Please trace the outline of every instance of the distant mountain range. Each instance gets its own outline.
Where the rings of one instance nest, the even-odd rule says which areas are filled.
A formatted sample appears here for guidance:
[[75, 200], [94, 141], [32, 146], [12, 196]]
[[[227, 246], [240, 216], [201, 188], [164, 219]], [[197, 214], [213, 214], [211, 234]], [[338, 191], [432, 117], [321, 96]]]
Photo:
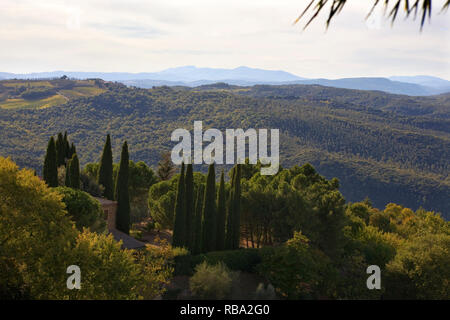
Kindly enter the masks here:
[[69, 77], [78, 79], [99, 78], [104, 80], [121, 82], [129, 86], [148, 88], [165, 85], [170, 86], [186, 86], [193, 87], [220, 82], [242, 86], [250, 86], [258, 84], [284, 85], [289, 84], [313, 84], [339, 88], [366, 90], [376, 90], [390, 93], [417, 96], [435, 95], [450, 92], [450, 81], [430, 76], [394, 76], [385, 78], [379, 77], [366, 77], [333, 79], [311, 79], [303, 78], [287, 72], [251, 68], [242, 66], [234, 69], [204, 68], [198, 68], [194, 66], [182, 66], [184, 67], [170, 68], [159, 72], [145, 73], [127, 73], [113, 72], [109, 73], [97, 72], [75, 72], [61, 71], [19, 74], [0, 72], [0, 79], [24, 79], [53, 78], [65, 75]]

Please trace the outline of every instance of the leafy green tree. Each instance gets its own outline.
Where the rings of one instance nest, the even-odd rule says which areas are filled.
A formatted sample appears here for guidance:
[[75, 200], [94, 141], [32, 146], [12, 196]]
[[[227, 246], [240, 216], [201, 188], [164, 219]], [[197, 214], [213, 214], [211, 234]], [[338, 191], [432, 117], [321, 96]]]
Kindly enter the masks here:
[[158, 229], [174, 229], [174, 218], [175, 206], [177, 191], [177, 176], [176, 176], [169, 181], [162, 181], [152, 185], [149, 190], [148, 205], [150, 210], [150, 214], [156, 225]]
[[172, 245], [174, 247], [185, 247], [187, 234], [186, 233], [186, 207], [185, 184], [184, 180], [185, 178], [185, 166], [183, 161], [181, 168], [181, 171], [178, 182], [177, 192], [175, 205], [174, 218], [175, 219], [174, 223]]
[[187, 165], [185, 181], [185, 205], [186, 209], [185, 214], [185, 238], [186, 246], [191, 252], [193, 248], [193, 234], [194, 212], [194, 204], [195, 206], [194, 199], [194, 186], [193, 167], [192, 163]]
[[29, 170], [25, 169], [19, 170], [16, 164], [10, 160], [0, 157], [0, 279], [0, 295], [9, 298], [21, 296], [25, 296], [31, 299], [57, 299], [67, 293], [66, 282], [66, 269], [68, 265], [70, 255], [71, 243], [76, 236], [76, 230], [61, 201], [61, 196], [56, 190], [49, 187]]
[[62, 200], [66, 207], [68, 214], [75, 223], [77, 229], [81, 231], [85, 228], [89, 228], [92, 232], [102, 232], [106, 230], [106, 225], [102, 208], [99, 202], [88, 194], [88, 193], [68, 187], [59, 187], [55, 189], [63, 196]]
[[450, 235], [447, 228], [447, 233], [439, 233], [435, 234], [426, 232], [410, 238], [399, 246], [396, 256], [387, 266], [386, 288], [385, 296], [389, 299], [423, 299], [446, 300], [450, 299], [450, 268], [448, 267], [450, 263]]
[[43, 171], [43, 177], [45, 181], [49, 187], [58, 187], [58, 173], [57, 158], [55, 142], [53, 137], [51, 137], [48, 144], [44, 162]]
[[108, 133], [106, 140], [103, 150], [98, 171], [98, 184], [104, 186], [104, 197], [110, 200], [114, 200], [114, 196], [113, 173], [113, 161], [112, 156], [111, 141], [110, 136]]
[[157, 175], [161, 181], [170, 180], [174, 174], [176, 170], [176, 169], [171, 159], [171, 154], [170, 152], [166, 152], [161, 154], [161, 159], [158, 163]]
[[117, 180], [115, 192], [115, 196], [118, 202], [116, 218], [116, 225], [117, 229], [129, 235], [130, 223], [130, 210], [129, 187], [129, 159], [128, 146], [126, 140], [122, 147], [121, 157], [119, 166], [119, 170], [117, 176]]
[[76, 152], [72, 157], [69, 163], [69, 173], [70, 177], [69, 179], [70, 187], [74, 189], [80, 189], [80, 171], [79, 162]]
[[217, 212], [216, 203], [215, 176], [215, 172], [214, 163], [209, 166], [206, 184], [204, 197], [203, 204], [203, 210], [202, 241], [202, 251], [207, 252], [216, 250], [217, 240]]
[[218, 194], [217, 205], [217, 239], [216, 250], [224, 250], [225, 246], [225, 231], [226, 209], [226, 199], [225, 188], [224, 173], [222, 169]]
[[331, 263], [330, 259], [321, 252], [313, 248], [309, 243], [309, 239], [300, 232], [295, 232], [293, 238], [286, 242], [283, 246], [262, 251], [262, 262], [257, 268], [259, 273], [267, 279], [281, 296], [288, 299], [312, 299], [327, 296], [327, 290], [323, 290], [324, 287], [332, 290], [333, 284], [330, 280], [333, 279], [333, 274], [334, 270], [330, 267]]
[[81, 290], [64, 290], [63, 292], [71, 299], [78, 299], [82, 300], [93, 299], [99, 300], [110, 299], [137, 299], [142, 298], [139, 290], [145, 283], [144, 277], [154, 278], [158, 277], [155, 272], [144, 275], [141, 266], [135, 261], [132, 250], [125, 250], [121, 249], [121, 243], [114, 240], [111, 234], [108, 235], [89, 232], [86, 230], [76, 237], [74, 248], [73, 247], [69, 263], [80, 267], [82, 273], [81, 284]]

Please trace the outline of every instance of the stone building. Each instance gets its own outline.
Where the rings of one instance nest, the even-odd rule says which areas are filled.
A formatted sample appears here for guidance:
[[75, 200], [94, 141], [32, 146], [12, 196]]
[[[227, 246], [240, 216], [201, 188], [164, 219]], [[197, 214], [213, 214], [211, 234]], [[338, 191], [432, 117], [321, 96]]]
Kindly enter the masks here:
[[128, 249], [136, 249], [145, 247], [145, 243], [141, 242], [130, 236], [116, 229], [117, 202], [109, 200], [104, 198], [100, 198], [96, 197], [95, 199], [99, 201], [102, 207], [104, 213], [104, 217], [107, 223], [108, 230], [113, 236], [116, 241], [122, 240], [122, 247]]
[[102, 207], [104, 213], [104, 217], [107, 223], [108, 230], [111, 230], [116, 228], [116, 221], [117, 203], [116, 201], [112, 201], [104, 198], [100, 198], [96, 197], [95, 199], [99, 201]]

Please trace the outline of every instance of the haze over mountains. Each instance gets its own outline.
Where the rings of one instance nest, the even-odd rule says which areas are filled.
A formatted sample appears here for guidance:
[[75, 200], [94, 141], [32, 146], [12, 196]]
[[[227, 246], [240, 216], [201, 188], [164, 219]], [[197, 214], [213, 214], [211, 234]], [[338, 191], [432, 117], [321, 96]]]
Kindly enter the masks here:
[[289, 84], [314, 84], [339, 88], [366, 90], [376, 90], [390, 93], [417, 96], [435, 95], [450, 92], [450, 81], [436, 77], [420, 75], [416, 76], [364, 77], [333, 79], [308, 79], [283, 71], [276, 71], [251, 68], [243, 66], [233, 69], [205, 68], [198, 68], [194, 66], [184, 66], [182, 67], [171, 68], [158, 72], [129, 73], [115, 72], [80, 72], [60, 71], [19, 74], [0, 72], [0, 79], [24, 79], [53, 78], [65, 75], [69, 77], [78, 79], [99, 78], [108, 81], [115, 81], [142, 88], [150, 88], [154, 86], [186, 86], [193, 87], [220, 82], [228, 83], [232, 85], [249, 86], [260, 84], [282, 85]]

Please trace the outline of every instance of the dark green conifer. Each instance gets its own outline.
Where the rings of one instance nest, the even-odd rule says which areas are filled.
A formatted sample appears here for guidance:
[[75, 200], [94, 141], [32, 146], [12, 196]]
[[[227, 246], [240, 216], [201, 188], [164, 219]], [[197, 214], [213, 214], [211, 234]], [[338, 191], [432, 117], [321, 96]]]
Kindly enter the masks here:
[[66, 163], [65, 179], [65, 186], [67, 187], [71, 187], [70, 178], [70, 164], [71, 160], [68, 160], [67, 165]]
[[65, 154], [65, 158], [67, 159], [71, 159], [73, 155], [74, 154], [70, 154], [70, 150], [71, 151], [68, 139], [67, 131], [65, 131], [63, 141], [64, 139], [65, 148], [64, 146]]
[[44, 162], [43, 171], [43, 177], [45, 181], [49, 187], [58, 187], [58, 178], [57, 161], [56, 148], [55, 141], [53, 137], [51, 137], [48, 144]]
[[233, 196], [233, 202], [234, 206], [233, 211], [233, 249], [239, 249], [240, 245], [240, 230], [241, 196], [241, 165], [237, 163], [237, 170], [236, 174], [235, 181]]
[[121, 157], [119, 166], [119, 170], [117, 174], [117, 180], [115, 194], [118, 204], [116, 218], [116, 228], [124, 233], [129, 234], [130, 224], [130, 211], [129, 188], [129, 159], [128, 146], [126, 140], [123, 145], [121, 153]]
[[98, 174], [98, 184], [104, 186], [104, 191], [103, 196], [110, 200], [114, 200], [114, 195], [113, 172], [113, 164], [111, 144], [110, 136], [108, 133], [101, 158], [100, 163]]
[[241, 170], [241, 165], [237, 164], [233, 169], [232, 176], [232, 183], [228, 205], [228, 211], [226, 231], [225, 242], [225, 249], [231, 250], [238, 249], [240, 245], [240, 216], [241, 188], [240, 184]]
[[185, 181], [185, 204], [186, 208], [185, 223], [185, 239], [186, 243], [185, 244], [188, 249], [192, 252], [193, 246], [193, 232], [194, 210], [194, 195], [193, 166], [191, 163], [187, 165]]
[[202, 252], [202, 213], [203, 207], [204, 189], [204, 185], [202, 184], [198, 187], [195, 206], [195, 215], [193, 229], [193, 245], [192, 254], [198, 254]]
[[216, 250], [223, 250], [225, 246], [225, 230], [226, 208], [226, 201], [225, 188], [224, 173], [222, 169], [218, 194], [217, 205], [217, 239]]
[[66, 165], [65, 161], [66, 157], [65, 144], [63, 136], [61, 132], [59, 132], [57, 137], [56, 144], [57, 163], [57, 167], [59, 167], [63, 165], [65, 166]]
[[203, 237], [202, 250], [205, 252], [214, 251], [216, 250], [217, 220], [216, 198], [215, 183], [215, 172], [214, 163], [209, 166], [206, 184], [204, 200], [203, 207], [203, 222], [202, 231]]
[[186, 244], [186, 207], [185, 203], [186, 199], [185, 194], [185, 184], [184, 179], [185, 171], [185, 167], [184, 163], [182, 163], [180, 176], [178, 182], [177, 192], [174, 213], [174, 226], [172, 242], [172, 247], [184, 247]]
[[76, 152], [72, 157], [70, 161], [68, 166], [69, 168], [69, 176], [70, 176], [69, 180], [69, 184], [71, 188], [76, 189], [80, 189], [80, 171], [79, 162]]

